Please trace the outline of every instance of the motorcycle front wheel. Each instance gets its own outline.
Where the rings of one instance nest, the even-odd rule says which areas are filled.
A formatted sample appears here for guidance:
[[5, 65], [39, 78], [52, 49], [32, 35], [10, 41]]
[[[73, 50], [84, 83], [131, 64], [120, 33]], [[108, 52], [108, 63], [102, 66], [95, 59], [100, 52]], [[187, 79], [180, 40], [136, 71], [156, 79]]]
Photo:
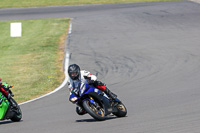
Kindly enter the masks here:
[[83, 100], [83, 106], [87, 113], [89, 114], [95, 119], [99, 121], [105, 120], [105, 113], [103, 112], [105, 112], [103, 108], [102, 108], [95, 100], [96, 104], [95, 106], [92, 102], [91, 104], [89, 100], [85, 100], [84, 102]]

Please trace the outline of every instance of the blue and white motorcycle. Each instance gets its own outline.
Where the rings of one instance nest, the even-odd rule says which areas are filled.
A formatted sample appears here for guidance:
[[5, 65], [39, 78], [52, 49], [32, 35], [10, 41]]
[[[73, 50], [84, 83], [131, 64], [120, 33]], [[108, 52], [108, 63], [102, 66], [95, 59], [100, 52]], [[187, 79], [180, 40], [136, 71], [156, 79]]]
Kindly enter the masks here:
[[124, 104], [118, 99], [117, 99], [114, 101], [108, 97], [105, 93], [95, 88], [94, 87], [94, 86], [83, 83], [79, 83], [79, 85], [78, 86], [74, 86], [73, 90], [71, 91], [72, 95], [70, 97], [71, 101], [74, 102], [83, 109], [90, 115], [95, 119], [101, 121], [101, 120], [105, 120], [108, 115], [112, 113], [113, 114], [118, 117], [125, 117], [127, 113], [127, 110]]

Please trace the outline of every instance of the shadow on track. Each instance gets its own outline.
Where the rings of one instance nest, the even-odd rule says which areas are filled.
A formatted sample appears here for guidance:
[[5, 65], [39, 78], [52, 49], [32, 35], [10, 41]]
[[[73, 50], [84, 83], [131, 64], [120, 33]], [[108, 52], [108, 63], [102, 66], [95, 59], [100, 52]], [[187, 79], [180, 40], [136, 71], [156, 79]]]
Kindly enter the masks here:
[[[6, 120], [4, 121], [0, 121], [0, 125], [8, 124], [17, 123], [18, 123], [18, 122], [14, 122], [10, 120]], [[20, 121], [19, 122], [20, 122], [24, 121], [22, 120]]]
[[[92, 118], [90, 119], [86, 119], [76, 120], [76, 122], [102, 122], [97, 120], [96, 120]], [[119, 118], [117, 117], [108, 117], [104, 120], [103, 121]]]
[[2, 121], [1, 120], [0, 125], [6, 124], [15, 123], [12, 121]]

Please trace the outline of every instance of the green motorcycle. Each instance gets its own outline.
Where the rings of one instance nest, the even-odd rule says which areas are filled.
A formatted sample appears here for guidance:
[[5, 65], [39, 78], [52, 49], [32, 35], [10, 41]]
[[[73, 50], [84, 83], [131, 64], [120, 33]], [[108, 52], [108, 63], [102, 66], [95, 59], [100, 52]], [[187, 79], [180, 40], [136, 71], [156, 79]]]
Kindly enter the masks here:
[[[0, 120], [3, 120], [10, 119], [14, 122], [17, 122], [21, 120], [22, 116], [21, 110], [18, 104], [17, 103], [12, 97], [14, 97], [14, 95], [13, 95], [11, 90], [10, 89], [11, 88], [14, 86], [8, 86], [8, 84], [6, 83], [2, 83], [2, 85], [3, 85], [8, 89], [9, 89], [9, 92], [11, 96], [9, 101], [5, 96], [4, 96], [2, 92], [0, 92]], [[10, 103], [11, 101], [12, 99], [12, 103]], [[15, 106], [12, 105], [15, 104]]]

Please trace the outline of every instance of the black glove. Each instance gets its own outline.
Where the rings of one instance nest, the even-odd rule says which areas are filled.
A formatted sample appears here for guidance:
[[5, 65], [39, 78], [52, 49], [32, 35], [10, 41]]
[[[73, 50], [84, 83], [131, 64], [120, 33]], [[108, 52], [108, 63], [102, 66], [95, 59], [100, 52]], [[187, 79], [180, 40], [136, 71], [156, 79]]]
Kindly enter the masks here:
[[93, 80], [89, 80], [89, 84], [92, 85], [96, 82]]

